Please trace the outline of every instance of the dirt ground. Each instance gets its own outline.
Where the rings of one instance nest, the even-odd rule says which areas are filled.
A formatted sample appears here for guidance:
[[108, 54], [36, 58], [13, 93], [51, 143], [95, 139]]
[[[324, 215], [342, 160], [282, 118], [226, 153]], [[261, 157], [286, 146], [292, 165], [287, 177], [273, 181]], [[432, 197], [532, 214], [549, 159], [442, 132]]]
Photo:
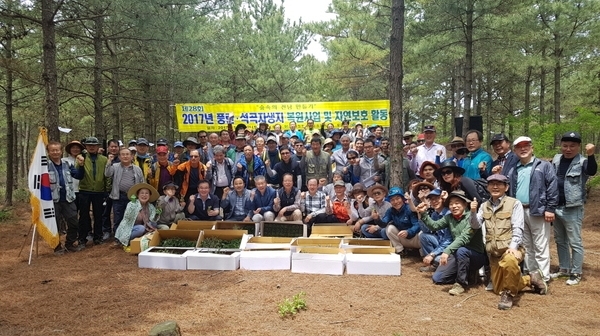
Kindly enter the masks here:
[[[583, 280], [579, 286], [569, 287], [562, 281], [551, 282], [549, 295], [543, 296], [527, 292], [523, 294], [511, 311], [499, 311], [496, 307], [499, 298], [481, 286], [471, 289], [462, 297], [451, 297], [447, 292], [450, 287], [433, 285], [428, 274], [419, 273], [420, 257], [407, 257], [402, 260], [402, 277], [305, 275], [282, 271], [176, 271], [137, 269], [137, 258], [106, 244], [89, 248], [81, 252], [55, 256], [45, 243], [41, 242], [39, 256], [34, 258], [31, 266], [27, 266], [29, 239], [21, 257], [17, 256], [29, 227], [28, 204], [17, 207], [15, 219], [7, 223], [0, 223], [0, 310], [0, 335], [147, 335], [152, 326], [167, 319], [174, 319], [179, 323], [184, 335], [541, 335], [597, 335], [600, 325], [600, 190], [595, 190], [587, 204], [583, 231], [586, 251]], [[295, 319], [281, 319], [278, 314], [277, 303], [300, 292], [305, 291], [308, 310], [299, 313]], [[552, 239], [553, 268], [557, 266], [556, 249]]]

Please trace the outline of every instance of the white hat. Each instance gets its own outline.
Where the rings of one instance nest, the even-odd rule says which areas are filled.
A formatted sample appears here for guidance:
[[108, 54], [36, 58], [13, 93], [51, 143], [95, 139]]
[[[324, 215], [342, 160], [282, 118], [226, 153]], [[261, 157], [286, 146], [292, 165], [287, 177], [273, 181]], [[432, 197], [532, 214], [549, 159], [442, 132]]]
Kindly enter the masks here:
[[531, 138], [525, 136], [521, 136], [514, 140], [513, 145], [514, 146], [515, 146], [522, 142], [527, 142], [531, 143], [532, 142]]

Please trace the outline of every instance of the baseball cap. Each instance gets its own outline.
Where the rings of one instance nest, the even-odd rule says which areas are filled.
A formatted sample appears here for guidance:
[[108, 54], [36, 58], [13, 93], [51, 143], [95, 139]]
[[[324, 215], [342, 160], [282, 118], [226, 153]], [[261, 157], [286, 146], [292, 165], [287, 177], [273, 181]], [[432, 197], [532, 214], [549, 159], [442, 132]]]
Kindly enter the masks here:
[[432, 196], [441, 196], [442, 192], [442, 190], [438, 188], [437, 188], [429, 192], [429, 194], [425, 197], [428, 198]]
[[490, 176], [487, 179], [488, 182], [493, 181], [499, 181], [501, 182], [508, 183], [508, 179], [505, 175], [499, 174], [494, 174]]
[[128, 142], [128, 146], [135, 146], [137, 144], [137, 140], [133, 139]]
[[268, 137], [266, 142], [269, 143], [271, 141], [275, 142], [276, 144], [277, 142], [277, 140], [275, 136], [270, 136]]
[[580, 134], [576, 132], [567, 132], [561, 137], [561, 141], [568, 141], [572, 142], [581, 143], [582, 142]]
[[436, 132], [436, 129], [434, 125], [426, 125], [423, 130], [423, 132]]
[[177, 141], [174, 143], [174, 147], [176, 148], [180, 147], [178, 148], [184, 148], [183, 142], [179, 141]]
[[515, 146], [522, 142], [527, 142], [532, 143], [532, 142], [531, 138], [524, 136], [520, 136], [513, 142], [513, 146]]
[[334, 183], [334, 187], [337, 186], [341, 186], [345, 187], [345, 185], [344, 181], [340, 180], [338, 180]]
[[246, 140], [245, 133], [246, 132], [239, 132], [236, 137], [236, 140]]
[[157, 154], [162, 153], [168, 153], [168, 149], [167, 147], [163, 145], [164, 146], [159, 146], [156, 148], [156, 152]]
[[411, 137], [415, 135], [414, 133], [410, 131], [406, 131], [403, 135], [403, 137]]
[[137, 151], [137, 148], [134, 146], [130, 146], [128, 149], [131, 151]]
[[157, 146], [164, 146], [168, 145], [168, 143], [167, 139], [163, 138], [159, 138], [157, 141]]
[[425, 140], [425, 136], [424, 133], [420, 133], [417, 138], [417, 140]]
[[404, 191], [399, 187], [392, 187], [389, 191], [387, 196], [390, 198], [394, 196], [401, 196], [403, 199], [404, 197]]
[[137, 141], [137, 145], [144, 145], [149, 146], [149, 143], [147, 139], [143, 138], [138, 138]]
[[490, 142], [490, 146], [491, 145], [496, 141], [505, 141], [510, 142], [507, 136], [501, 133], [502, 134], [495, 134], [492, 138]]
[[87, 137], [85, 140], [84, 144], [87, 145], [100, 145], [100, 143], [97, 137]]

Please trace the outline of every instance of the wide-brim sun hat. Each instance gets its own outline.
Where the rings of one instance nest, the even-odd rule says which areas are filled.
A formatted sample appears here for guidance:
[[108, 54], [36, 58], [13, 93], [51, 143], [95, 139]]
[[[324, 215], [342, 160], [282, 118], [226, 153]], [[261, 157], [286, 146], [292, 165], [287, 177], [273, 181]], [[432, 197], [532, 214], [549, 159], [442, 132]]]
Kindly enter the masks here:
[[79, 146], [82, 152], [85, 148], [81, 143], [80, 141], [75, 140], [73, 141], [72, 141], [68, 144], [65, 146], [65, 150], [69, 155], [70, 153], [70, 151], [73, 146]]
[[150, 195], [149, 202], [155, 202], [159, 197], [160, 196], [158, 192], [152, 185], [145, 183], [138, 183], [130, 188], [127, 193], [128, 198], [130, 199], [134, 194], [137, 198], [137, 195], [138, 191], [142, 189], [147, 189], [150, 191]]
[[372, 186], [367, 190], [367, 195], [372, 198], [373, 192], [378, 189], [383, 191], [383, 195], [386, 196], [388, 193], [388, 189], [384, 186], [380, 184], [376, 184]]
[[354, 184], [352, 189], [350, 193], [352, 195], [353, 195], [358, 192], [365, 192], [367, 191], [363, 185], [362, 183], [357, 183], [355, 184]]
[[423, 171], [425, 167], [430, 166], [432, 166], [434, 169], [435, 172], [439, 167], [439, 165], [438, 165], [433, 162], [429, 161], [424, 161], [419, 168], [419, 175], [423, 176]]
[[435, 186], [432, 184], [428, 182], [422, 181], [424, 182], [420, 182], [414, 185], [412, 189], [412, 195], [416, 196], [414, 197], [418, 196], [419, 191], [422, 187], [426, 187], [431, 191], [435, 189]]
[[446, 161], [442, 163], [441, 163], [440, 167], [433, 173], [440, 182], [442, 180], [442, 176], [441, 172], [445, 169], [451, 169], [456, 177], [457, 174], [461, 176], [465, 174], [465, 169], [461, 167], [458, 167], [454, 161]]
[[447, 207], [449, 206], [449, 203], [452, 198], [459, 198], [464, 201], [466, 202], [467, 206], [468, 207], [471, 201], [466, 195], [464, 191], [460, 190], [456, 190], [452, 192], [448, 195], [448, 196], [444, 203], [444, 206]]
[[199, 143], [196, 138], [192, 137], [188, 137], [184, 142], [183, 140], [183, 145], [187, 147], [188, 144], [193, 144], [197, 146], [199, 145]]

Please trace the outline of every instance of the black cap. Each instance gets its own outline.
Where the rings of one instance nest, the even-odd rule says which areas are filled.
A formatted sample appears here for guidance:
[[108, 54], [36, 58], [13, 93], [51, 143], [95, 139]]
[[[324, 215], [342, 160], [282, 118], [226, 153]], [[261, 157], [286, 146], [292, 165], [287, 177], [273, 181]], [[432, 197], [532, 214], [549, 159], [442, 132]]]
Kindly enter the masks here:
[[157, 145], [166, 145], [164, 146], [168, 145], [168, 143], [167, 139], [163, 138], [159, 138], [157, 141]]
[[490, 142], [490, 146], [491, 145], [496, 141], [505, 141], [510, 142], [510, 141], [506, 135], [502, 134], [495, 134], [492, 138]]
[[436, 129], [434, 125], [426, 125], [423, 130], [423, 132], [436, 132]]
[[580, 133], [575, 132], [567, 132], [562, 136], [561, 141], [568, 141], [572, 142], [581, 143], [582, 142]]

